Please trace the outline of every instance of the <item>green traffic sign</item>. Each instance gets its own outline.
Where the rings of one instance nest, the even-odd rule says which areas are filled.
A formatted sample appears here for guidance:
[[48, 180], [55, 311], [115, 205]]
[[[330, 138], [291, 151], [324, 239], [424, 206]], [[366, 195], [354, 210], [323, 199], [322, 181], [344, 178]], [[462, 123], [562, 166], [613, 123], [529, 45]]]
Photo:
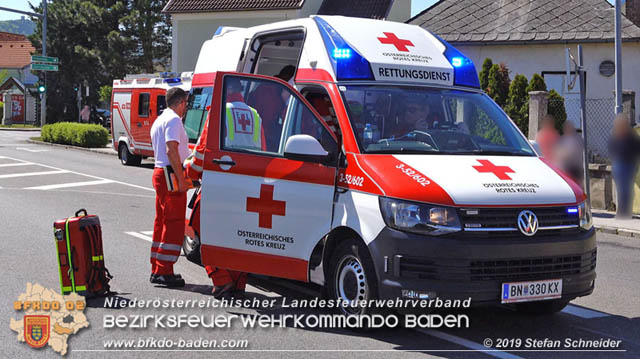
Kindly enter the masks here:
[[31, 58], [31, 62], [40, 62], [57, 64], [59, 62], [59, 58], [55, 57], [42, 56], [38, 55], [32, 55]]
[[31, 64], [31, 68], [32, 70], [51, 71], [58, 71], [59, 67], [58, 65], [48, 64], [41, 64], [33, 63]]

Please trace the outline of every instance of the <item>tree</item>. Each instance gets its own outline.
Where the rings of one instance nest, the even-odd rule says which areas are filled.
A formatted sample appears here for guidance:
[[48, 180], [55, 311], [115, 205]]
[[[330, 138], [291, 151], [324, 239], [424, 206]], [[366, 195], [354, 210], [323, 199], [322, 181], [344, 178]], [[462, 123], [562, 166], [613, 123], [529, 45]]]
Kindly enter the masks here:
[[509, 88], [510, 84], [509, 73], [508, 69], [504, 63], [494, 64], [489, 71], [487, 93], [498, 105], [504, 108], [508, 97]]
[[9, 76], [9, 73], [7, 69], [2, 69], [4, 70], [0, 70], [0, 85], [4, 83]]
[[548, 104], [548, 113], [554, 117], [555, 121], [555, 126], [558, 131], [562, 133], [562, 128], [567, 116], [565, 108], [564, 99], [559, 93], [552, 89], [549, 93]]
[[488, 86], [488, 82], [489, 72], [493, 64], [492, 60], [489, 58], [485, 58], [485, 59], [482, 65], [482, 68], [479, 75], [480, 84], [482, 91], [486, 91]]
[[518, 74], [514, 78], [509, 87], [509, 91], [507, 103], [504, 110], [526, 136], [528, 133], [528, 111], [524, 114], [522, 110], [529, 99], [526, 89], [528, 86], [528, 81], [525, 75]]
[[112, 92], [112, 86], [106, 85], [103, 86], [99, 88], [99, 98], [101, 102], [109, 104], [111, 102]]
[[547, 91], [546, 83], [545, 82], [543, 77], [536, 73], [534, 73], [526, 89], [527, 93], [535, 91]]

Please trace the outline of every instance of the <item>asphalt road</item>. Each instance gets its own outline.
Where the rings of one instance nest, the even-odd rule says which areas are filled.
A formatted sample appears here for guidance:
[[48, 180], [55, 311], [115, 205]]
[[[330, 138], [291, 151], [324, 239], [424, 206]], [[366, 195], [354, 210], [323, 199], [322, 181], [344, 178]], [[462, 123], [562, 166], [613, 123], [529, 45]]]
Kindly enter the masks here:
[[[576, 300], [560, 314], [544, 317], [532, 317], [519, 314], [507, 308], [494, 307], [471, 309], [462, 312], [471, 318], [470, 328], [450, 330], [382, 329], [364, 333], [341, 329], [278, 328], [246, 329], [241, 327], [206, 329], [109, 329], [104, 327], [104, 319], [110, 315], [194, 314], [201, 315], [244, 316], [288, 314], [327, 314], [318, 309], [259, 308], [131, 309], [105, 308], [101, 300], [90, 300], [86, 313], [91, 325], [69, 339], [70, 357], [80, 358], [106, 354], [110, 357], [164, 358], [169, 357], [319, 357], [369, 357], [520, 358], [640, 358], [640, 298], [638, 292], [640, 270], [640, 241], [631, 238], [598, 234], [598, 277], [594, 294]], [[23, 140], [35, 134], [0, 130], [0, 267], [2, 275], [2, 302], [0, 306], [2, 357], [13, 358], [58, 356], [50, 348], [35, 350], [16, 340], [16, 333], [9, 329], [9, 317], [20, 318], [21, 314], [14, 311], [12, 305], [30, 281], [57, 290], [59, 283], [52, 231], [52, 222], [72, 215], [79, 207], [99, 215], [102, 223], [106, 263], [114, 278], [112, 284], [119, 298], [130, 300], [179, 299], [210, 300], [211, 284], [202, 268], [181, 258], [175, 268], [189, 283], [182, 289], [167, 289], [153, 286], [148, 282], [150, 267], [148, 259], [154, 212], [154, 193], [151, 187], [152, 164], [144, 161], [142, 167], [125, 167], [113, 156], [48, 146], [27, 144]], [[131, 351], [95, 352], [105, 350], [105, 341], [112, 339], [138, 340], [151, 337], [172, 339], [247, 340], [249, 348], [212, 353], [207, 351], [177, 352], [157, 348], [153, 352]], [[254, 278], [250, 282], [248, 298], [271, 299], [309, 299], [318, 294], [316, 287], [294, 282]], [[526, 339], [554, 340], [621, 340], [616, 352], [522, 350]], [[522, 343], [519, 350], [494, 350], [498, 342], [508, 343], [508, 349], [516, 348], [518, 338]], [[492, 351], [484, 351], [483, 344], [487, 338], [493, 342]]]

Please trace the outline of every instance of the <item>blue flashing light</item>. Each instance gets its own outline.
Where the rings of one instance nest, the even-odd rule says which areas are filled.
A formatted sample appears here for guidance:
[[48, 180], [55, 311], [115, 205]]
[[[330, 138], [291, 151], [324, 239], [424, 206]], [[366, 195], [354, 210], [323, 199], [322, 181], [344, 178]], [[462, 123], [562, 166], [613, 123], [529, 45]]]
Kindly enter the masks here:
[[336, 59], [347, 59], [351, 57], [351, 49], [348, 48], [344, 49], [339, 48], [335, 48], [333, 51], [333, 57]]
[[167, 83], [177, 83], [181, 82], [181, 79], [179, 78], [168, 78], [164, 79], [164, 82]]
[[454, 85], [467, 87], [480, 88], [479, 79], [473, 61], [464, 55], [462, 53], [440, 37], [432, 33], [432, 35], [438, 39], [446, 48], [444, 54], [454, 68]]
[[578, 212], [578, 208], [576, 207], [572, 207], [574, 208], [569, 208], [568, 207], [567, 212], [571, 214], [577, 214]]
[[343, 80], [374, 80], [373, 73], [369, 62], [359, 53], [354, 49], [324, 20], [319, 17], [314, 18], [317, 24], [329, 55], [329, 59], [334, 69], [338, 81]]

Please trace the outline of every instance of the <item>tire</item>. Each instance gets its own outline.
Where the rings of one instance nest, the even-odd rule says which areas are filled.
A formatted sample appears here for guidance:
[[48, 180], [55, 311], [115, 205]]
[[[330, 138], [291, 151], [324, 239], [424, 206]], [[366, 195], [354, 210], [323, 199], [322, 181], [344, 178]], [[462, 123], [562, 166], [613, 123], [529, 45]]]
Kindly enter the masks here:
[[122, 164], [128, 166], [136, 166], [140, 164], [142, 159], [141, 156], [134, 155], [130, 153], [126, 145], [127, 144], [121, 143], [119, 147], [119, 157]]
[[555, 300], [551, 300], [536, 302], [516, 303], [516, 310], [520, 313], [530, 315], [538, 316], [547, 315], [551, 315], [560, 311], [568, 305], [570, 301], [563, 299], [559, 299]]
[[[354, 300], [363, 301], [374, 300], [378, 298], [377, 278], [372, 260], [366, 246], [360, 241], [352, 239], [348, 239], [338, 246], [332, 254], [329, 261], [330, 267], [329, 281], [325, 285], [330, 299], [350, 302]], [[340, 305], [338, 307], [341, 313], [347, 315], [365, 315], [374, 314], [378, 312], [377, 308], [369, 307], [353, 307]]]
[[200, 265], [202, 265], [200, 249], [200, 240], [197, 235], [193, 238], [185, 234], [184, 240], [182, 246], [186, 258], [193, 263]]

